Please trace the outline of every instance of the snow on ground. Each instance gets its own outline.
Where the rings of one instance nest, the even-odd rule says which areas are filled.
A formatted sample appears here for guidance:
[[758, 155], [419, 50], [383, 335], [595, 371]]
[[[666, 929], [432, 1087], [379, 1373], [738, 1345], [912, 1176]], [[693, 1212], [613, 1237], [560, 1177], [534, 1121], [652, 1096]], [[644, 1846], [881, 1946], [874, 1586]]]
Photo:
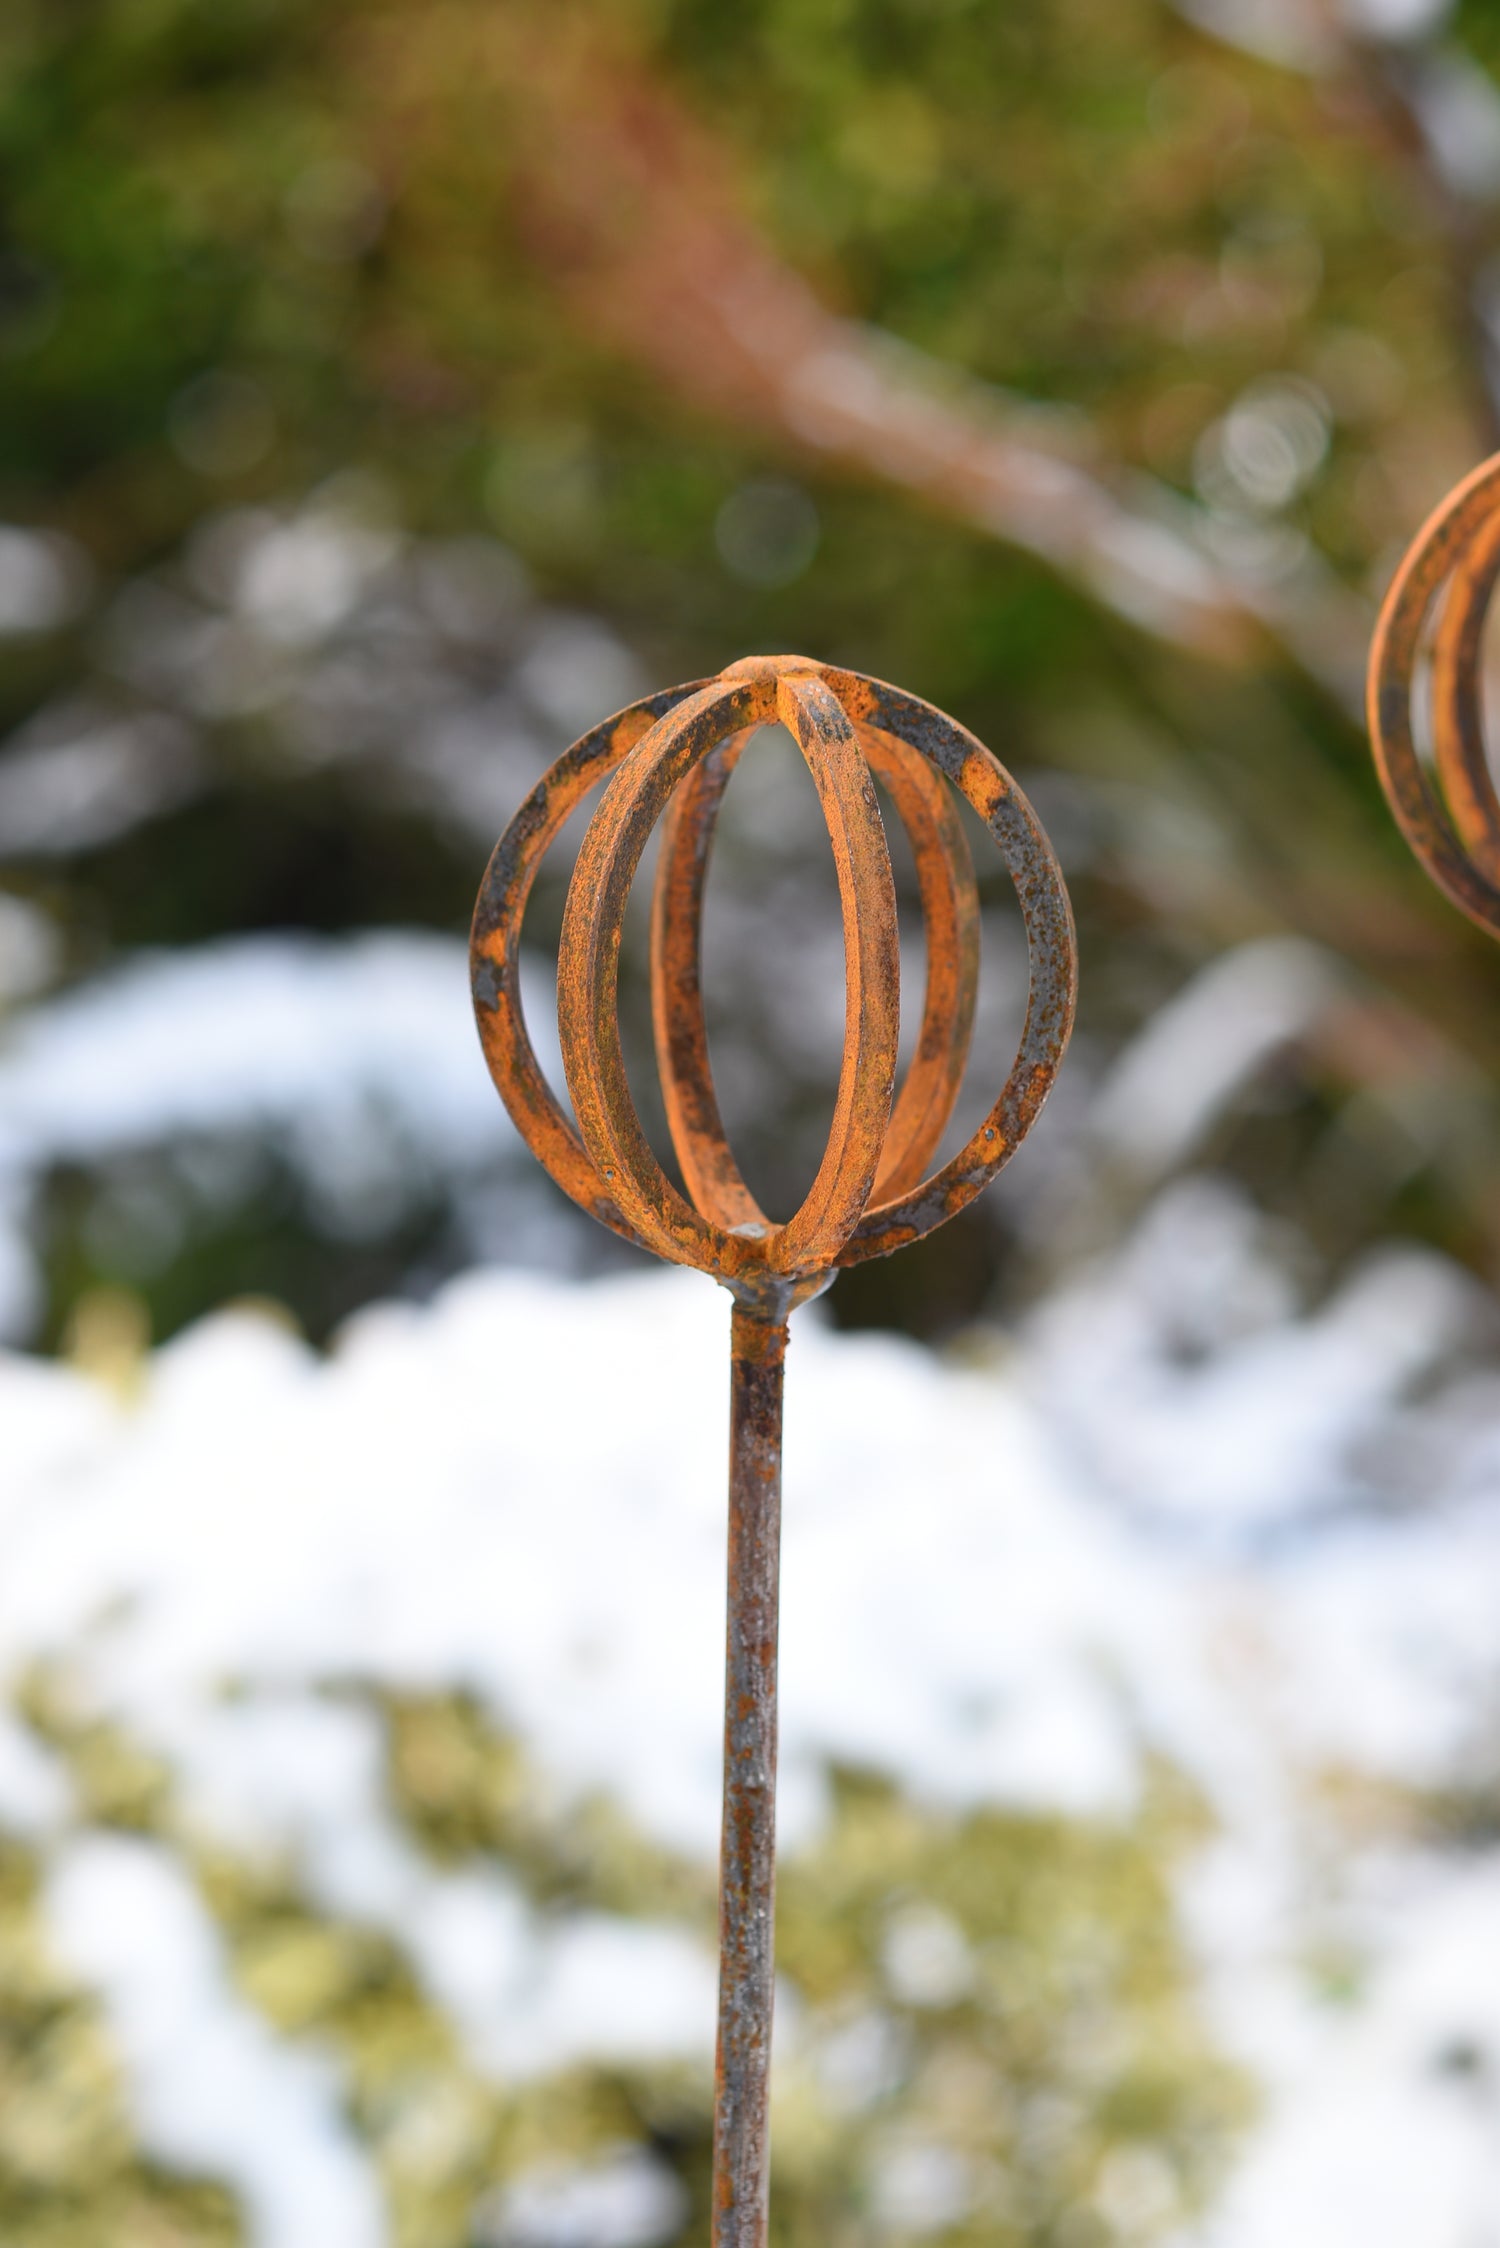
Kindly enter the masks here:
[[[1460, 1395], [1438, 1443], [1431, 1405], [1403, 1401], [1475, 1311], [1462, 1283], [1433, 1262], [1374, 1268], [1316, 1315], [1300, 1316], [1259, 1280], [1254, 1232], [1226, 1192], [1201, 1183], [1159, 1205], [1140, 1244], [1059, 1300], [1003, 1364], [959, 1369], [893, 1339], [843, 1337], [799, 1313], [789, 1360], [783, 1646], [783, 1839], [815, 1832], [831, 1758], [883, 1767], [920, 1797], [1111, 1813], [1132, 1804], [1153, 1754], [1191, 1774], [1219, 1825], [1185, 1872], [1182, 1901], [1218, 2032], [1263, 2075], [1269, 2106], [1205, 2240], [1213, 2248], [1295, 2248], [1356, 2230], [1363, 2248], [1474, 2248], [1500, 2238], [1495, 2072], [1500, 2066], [1500, 1867], [1343, 1837], [1317, 1786], [1330, 1767], [1382, 1785], [1456, 1787], [1476, 1778], [1477, 1724], [1500, 1688], [1500, 1486], [1488, 1416]], [[83, 1697], [170, 1760], [190, 1819], [239, 1845], [287, 1850], [325, 1907], [404, 1933], [422, 1975], [485, 2072], [515, 2076], [582, 2053], [709, 2052], [712, 1964], [681, 1931], [592, 1915], [543, 1928], [502, 1878], [427, 1866], [382, 1811], [374, 1718], [319, 1688], [349, 1678], [479, 1695], [563, 1788], [609, 1788], [648, 1832], [707, 1861], [717, 1840], [727, 1301], [698, 1276], [668, 1273], [584, 1284], [478, 1271], [423, 1308], [380, 1306], [357, 1317], [326, 1360], [250, 1312], [216, 1316], [153, 1354], [141, 1396], [124, 1405], [63, 1367], [0, 1359], [0, 1649], [6, 1674], [65, 1652]], [[0, 1734], [0, 1819], [44, 1841], [55, 1939], [104, 1999], [130, 2066], [143, 2138], [168, 2160], [187, 2151], [241, 2185], [262, 2248], [296, 2248], [282, 2162], [306, 2177], [324, 2248], [373, 2248], [384, 2235], [357, 2152], [340, 2138], [330, 2081], [230, 2001], [200, 1907], [155, 1849], [78, 1832], [48, 1758], [13, 1726]], [[1225, 1317], [1213, 1346], [1175, 1355], [1150, 1291], [1185, 1239], [1217, 1239]], [[1402, 1446], [1442, 1465], [1420, 1508], [1382, 1504], [1380, 1467]], [[1352, 1996], [1320, 2000], [1309, 1959], [1340, 1944], [1361, 1962]], [[1285, 1426], [1302, 1464], [1289, 1519]]]

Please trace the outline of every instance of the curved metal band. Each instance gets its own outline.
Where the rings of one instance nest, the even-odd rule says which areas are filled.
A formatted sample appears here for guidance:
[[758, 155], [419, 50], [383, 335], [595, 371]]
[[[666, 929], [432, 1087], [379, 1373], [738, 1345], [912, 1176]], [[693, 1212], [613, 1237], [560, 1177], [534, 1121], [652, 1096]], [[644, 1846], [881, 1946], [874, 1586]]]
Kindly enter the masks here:
[[1015, 1061], [996, 1102], [965, 1146], [931, 1178], [867, 1213], [841, 1254], [841, 1265], [883, 1254], [923, 1237], [972, 1201], [1012, 1155], [1034, 1120], [1054, 1080], [1070, 1034], [1076, 1002], [1076, 940], [1070, 902], [1052, 849], [1024, 793], [988, 749], [959, 724], [919, 698], [863, 675], [829, 668], [825, 676], [855, 720], [898, 735], [951, 781], [985, 823], [1001, 852], [1017, 893], [1027, 937], [1030, 984], [1027, 1011]]
[[[565, 1068], [582, 1136], [608, 1190], [640, 1237], [660, 1254], [732, 1278], [762, 1273], [793, 1277], [831, 1265], [865, 1209], [885, 1137], [895, 1072], [899, 997], [894, 888], [878, 805], [851, 726], [826, 686], [810, 672], [725, 679], [693, 696], [664, 718], [622, 763], [583, 842], [570, 890], [562, 937], [558, 1008]], [[778, 716], [788, 725], [809, 764], [832, 841], [846, 931], [846, 1031], [844, 1057], [828, 1150], [803, 1206], [784, 1227], [733, 1233], [690, 1205], [671, 1185], [645, 1138], [626, 1081], [617, 1015], [618, 944], [625, 904], [646, 841], [677, 785], [724, 737]]]
[[935, 770], [899, 736], [862, 723], [855, 728], [871, 768], [887, 789], [908, 836], [916, 866], [924, 927], [926, 980], [923, 1015], [912, 1060], [895, 1105], [873, 1194], [877, 1204], [902, 1196], [919, 1183], [953, 1113], [969, 1058], [979, 981], [980, 931], [979, 898], [968, 841], [950, 792]]
[[[922, 1024], [891, 1116], [872, 1193], [881, 1201], [903, 1192], [919, 1180], [951, 1116], [967, 1062], [978, 982], [980, 913], [968, 843], [948, 789], [930, 765], [898, 737], [861, 724], [855, 728], [862, 754], [891, 796], [913, 849], [926, 935], [926, 979]], [[708, 1047], [701, 979], [701, 945], [704, 890], [717, 814], [729, 779], [752, 734], [748, 729], [721, 742], [688, 776], [667, 807], [653, 895], [651, 984], [658, 1069], [674, 1148], [694, 1205], [724, 1227], [769, 1226], [733, 1159], [718, 1107]]]
[[767, 1244], [768, 1264], [785, 1275], [833, 1263], [867, 1208], [889, 1128], [897, 1069], [900, 970], [894, 879], [873, 781], [851, 722], [822, 677], [792, 674], [777, 681], [777, 712], [797, 741], [815, 781], [833, 850], [844, 926], [846, 994], [845, 1046], [828, 1148], [802, 1208]]
[[1433, 639], [1431, 689], [1435, 759], [1441, 791], [1460, 840], [1486, 881], [1500, 884], [1500, 810], [1484, 742], [1482, 682], [1483, 643], [1486, 620], [1500, 569], [1500, 508], [1499, 504], [1475, 534], [1473, 542], [1451, 578]]
[[525, 799], [490, 856], [477, 898], [470, 939], [471, 989], [479, 1033], [490, 1074], [519, 1133], [538, 1162], [578, 1206], [629, 1241], [644, 1246], [605, 1189], [594, 1164], [543, 1076], [526, 1028], [519, 978], [521, 928], [535, 877], [546, 850], [582, 798], [610, 774], [657, 720], [705, 685], [697, 681], [643, 697], [589, 731], [550, 768]]
[[[1468, 476], [1436, 510], [1407, 553], [1386, 598], [1372, 643], [1368, 687], [1368, 719], [1378, 772], [1396, 820], [1417, 858], [1453, 902], [1491, 934], [1500, 934], [1500, 814], [1484, 751], [1479, 680], [1483, 624], [1500, 565], [1496, 518], [1500, 505], [1499, 454]], [[1432, 712], [1437, 769], [1446, 804], [1423, 770], [1413, 731], [1412, 697], [1427, 625], [1445, 589], [1448, 596], [1433, 645]]]

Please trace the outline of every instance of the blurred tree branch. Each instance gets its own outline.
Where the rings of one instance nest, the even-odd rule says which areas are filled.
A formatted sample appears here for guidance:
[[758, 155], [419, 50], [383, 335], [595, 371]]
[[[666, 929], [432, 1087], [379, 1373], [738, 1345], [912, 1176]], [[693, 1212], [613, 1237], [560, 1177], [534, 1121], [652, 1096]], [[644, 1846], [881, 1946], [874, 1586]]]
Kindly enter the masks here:
[[512, 183], [532, 252], [562, 287], [585, 328], [624, 352], [692, 404], [847, 470], [899, 485], [929, 505], [1044, 559], [1110, 609], [1171, 645], [1233, 665], [1262, 662], [1278, 648], [1350, 711], [1358, 711], [1370, 609], [1312, 552], [1291, 573], [1272, 578], [1209, 550], [1202, 510], [1153, 476], [1110, 463], [1089, 438], [1062, 443], [1048, 414], [883, 331], [843, 318], [776, 254], [753, 222], [709, 127], [690, 115], [659, 74], [610, 38], [598, 14], [519, 9], [470, 30], [460, 48], [450, 25], [441, 46], [447, 68], [478, 39], [482, 65], [501, 94], [511, 139]]

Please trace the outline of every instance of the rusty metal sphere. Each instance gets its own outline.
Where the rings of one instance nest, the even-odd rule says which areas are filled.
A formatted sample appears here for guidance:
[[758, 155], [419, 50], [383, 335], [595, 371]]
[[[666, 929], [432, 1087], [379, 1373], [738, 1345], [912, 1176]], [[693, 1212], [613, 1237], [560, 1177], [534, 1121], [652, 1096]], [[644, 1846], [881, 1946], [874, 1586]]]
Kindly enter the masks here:
[[[1371, 648], [1367, 711], [1378, 771], [1395, 817], [1414, 853], [1451, 900], [1489, 933], [1500, 936], [1500, 806], [1484, 746], [1482, 663], [1484, 628], [1500, 570], [1500, 460], [1499, 454], [1469, 474], [1439, 506], [1413, 542], [1386, 597]], [[1414, 706], [1425, 666], [1433, 756], [1429, 769], [1417, 748]]]
[[[1051, 1086], [1072, 1024], [1077, 954], [1067, 893], [1048, 842], [1025, 796], [995, 757], [960, 725], [913, 695], [852, 671], [795, 657], [744, 658], [714, 678], [645, 697], [584, 735], [535, 786], [495, 849], [479, 893], [470, 951], [475, 1009], [490, 1072], [522, 1137], [559, 1186], [600, 1221], [665, 1258], [709, 1272], [742, 1299], [784, 1311], [823, 1287], [835, 1269], [919, 1239], [972, 1201], [1017, 1148]], [[802, 1207], [779, 1226], [761, 1212], [734, 1162], [719, 1114], [709, 1063], [700, 970], [703, 889], [714, 824], [729, 774], [756, 728], [779, 721], [793, 734], [812, 773], [833, 848], [844, 924], [847, 1032], [829, 1146]], [[924, 1175], [954, 1108], [968, 1057], [978, 971], [978, 902], [966, 839], [946, 783], [950, 781], [990, 829], [1017, 890], [1029, 946], [1030, 996], [1018, 1052], [994, 1106], [962, 1149], [931, 1176]], [[519, 991], [519, 940], [528, 896], [544, 851], [583, 795], [613, 774], [580, 849], [567, 900], [559, 954], [559, 1027], [576, 1132], [545, 1082], [526, 1031]], [[651, 973], [655, 1042], [668, 1120], [687, 1195], [672, 1185], [647, 1142], [626, 1080], [617, 1013], [618, 950], [626, 902], [647, 838], [664, 821], [653, 903]], [[884, 784], [913, 845], [928, 943], [924, 1012], [913, 1060], [896, 1095], [899, 979], [895, 889], [872, 773]]]

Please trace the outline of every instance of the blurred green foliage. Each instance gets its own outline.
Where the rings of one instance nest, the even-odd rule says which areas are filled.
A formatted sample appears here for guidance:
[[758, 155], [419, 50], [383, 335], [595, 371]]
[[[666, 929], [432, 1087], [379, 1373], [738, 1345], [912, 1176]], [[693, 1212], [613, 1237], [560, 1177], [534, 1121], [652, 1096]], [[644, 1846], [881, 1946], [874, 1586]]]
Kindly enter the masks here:
[[6, 2238], [29, 2248], [80, 2248], [107, 2240], [124, 2248], [236, 2248], [243, 2235], [231, 2196], [212, 2182], [183, 2180], [142, 2162], [135, 2151], [126, 2094], [110, 2041], [91, 2006], [51, 1959], [41, 1924], [35, 1869], [21, 1847], [0, 1840], [0, 2225]]
[[[1197, 2018], [1168, 1886], [1173, 1857], [1198, 1827], [1192, 1806], [1164, 1773], [1137, 1819], [1114, 1826], [987, 1810], [961, 1815], [912, 1804], [883, 1779], [836, 1774], [831, 1818], [815, 1847], [785, 1860], [778, 1904], [789, 2056], [776, 2098], [772, 2239], [783, 2248], [927, 2237], [947, 2248], [1146, 2248], [1203, 2205], [1251, 2108], [1246, 2085], [1213, 2051]], [[469, 2248], [496, 2236], [498, 2189], [540, 2166], [596, 2158], [622, 2143], [645, 2144], [681, 2181], [686, 2241], [706, 2227], [712, 2116], [706, 2067], [580, 2065], [503, 2085], [478, 2073], [397, 1940], [320, 1911], [292, 1865], [234, 1856], [184, 1825], [164, 1771], [114, 1728], [78, 1718], [61, 1676], [34, 1677], [22, 1701], [29, 1721], [63, 1758], [89, 1827], [156, 1837], [189, 1866], [220, 1929], [234, 1986], [281, 2035], [336, 2055], [354, 2128], [376, 2157], [392, 2214], [394, 2248]], [[515, 1744], [462, 1697], [380, 1697], [391, 1816], [444, 1869], [499, 1874], [556, 1926], [574, 1912], [621, 1914], [685, 1928], [712, 1945], [713, 1889], [704, 1872], [641, 1838], [609, 1804], [552, 1796]], [[170, 2187], [131, 2163], [106, 2032], [47, 1958], [23, 1853], [13, 1853], [0, 1923], [20, 2132], [0, 2127], [0, 2222], [11, 2236], [74, 2248], [108, 2237], [211, 2248], [238, 2238], [212, 2186]], [[903, 2162], [931, 2199], [933, 2171], [950, 2177], [951, 2217], [903, 2216]]]
[[[1038, 442], [1190, 493], [1219, 418], [1266, 377], [1310, 386], [1329, 413], [1328, 455], [1274, 518], [1355, 583], [1380, 574], [1423, 508], [1481, 448], [1489, 422], [1474, 287], [1495, 228], [1488, 205], [1457, 206], [1403, 126], [1369, 54], [1321, 74], [1286, 69], [1213, 40], [1158, 0], [1072, 0], [1045, 10], [900, 0], [759, 0], [728, 13], [693, 0], [398, 7], [375, 0], [98, 0], [84, 8], [12, 7], [0, 32], [0, 512], [75, 534], [95, 563], [98, 596], [81, 627], [13, 644], [0, 663], [0, 721], [100, 673], [96, 621], [131, 574], [174, 556], [208, 513], [298, 494], [346, 468], [377, 469], [419, 533], [494, 530], [525, 560], [543, 594], [610, 617], [656, 677], [696, 676], [752, 645], [802, 645], [907, 682], [971, 722], [1028, 780], [1060, 774], [1089, 809], [1069, 863], [1085, 948], [1081, 1054], [1105, 1058], [1208, 956], [1235, 940], [1292, 927], [1345, 959], [1371, 1035], [1309, 1054], [1229, 1121], [1213, 1153], [1308, 1233], [1330, 1269], [1391, 1227], [1415, 1229], [1490, 1270], [1500, 1226], [1482, 1155], [1497, 1122], [1485, 1027], [1500, 999], [1495, 963], [1411, 868], [1375, 790], [1358, 728], [1285, 660], [1223, 668], [1155, 644], [1047, 568], [874, 479], [831, 467], [687, 381], [676, 390], [629, 350], [574, 277], [537, 167], [587, 148], [595, 120], [566, 106], [617, 75], [697, 122], [707, 194], [737, 202], [834, 308], [1035, 409]], [[473, 849], [372, 806], [354, 776], [288, 769], [254, 713], [206, 725], [215, 789], [129, 836], [6, 877], [63, 921], [74, 970], [128, 947], [242, 929], [413, 921], [461, 929], [478, 869]], [[786, 583], [753, 582], [724, 563], [715, 526], [736, 495], [765, 475], [792, 479], [815, 507], [816, 548]], [[233, 1227], [192, 1286], [156, 1308], [165, 1326], [248, 1283]], [[993, 1246], [935, 1299], [940, 1326], [984, 1306], [999, 1271]], [[924, 1324], [880, 1273], [844, 1290], [846, 1316]], [[62, 1200], [49, 1333], [63, 1327], [80, 1271]], [[318, 1333], [339, 1293], [298, 1279], [295, 1252], [275, 1268]], [[1417, 1022], [1441, 1041], [1415, 1065], [1443, 1096], [1425, 1108], [1398, 1056]], [[1336, 1210], [1321, 1188], [1335, 1148], [1356, 1167]], [[1458, 34], [1483, 59], [1487, 17], [1467, 10]]]

